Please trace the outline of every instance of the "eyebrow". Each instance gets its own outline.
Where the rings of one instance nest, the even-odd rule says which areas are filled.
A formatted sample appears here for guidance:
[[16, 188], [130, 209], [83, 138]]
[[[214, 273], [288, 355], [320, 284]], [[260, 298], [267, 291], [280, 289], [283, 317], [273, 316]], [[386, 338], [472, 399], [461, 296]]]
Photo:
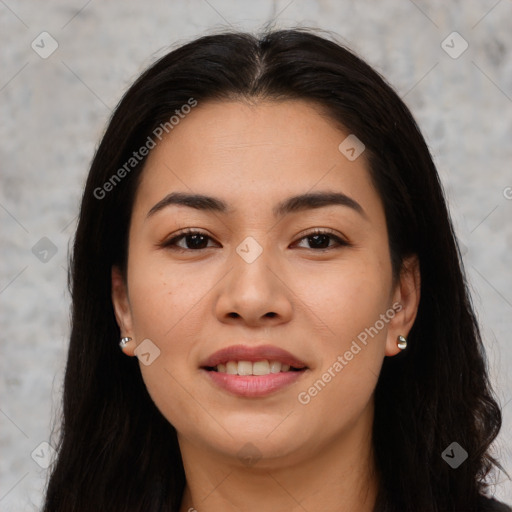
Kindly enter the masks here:
[[[339, 192], [317, 192], [313, 193], [307, 193], [290, 197], [279, 203], [272, 209], [274, 217], [282, 217], [288, 214], [306, 210], [320, 208], [335, 205], [344, 206], [350, 208], [362, 216], [367, 219], [367, 215], [361, 205], [355, 200], [343, 193]], [[226, 202], [218, 198], [201, 194], [193, 194], [178, 192], [173, 192], [166, 196], [152, 207], [147, 214], [147, 218], [152, 216], [163, 209], [172, 205], [179, 205], [203, 211], [227, 214], [231, 211]]]

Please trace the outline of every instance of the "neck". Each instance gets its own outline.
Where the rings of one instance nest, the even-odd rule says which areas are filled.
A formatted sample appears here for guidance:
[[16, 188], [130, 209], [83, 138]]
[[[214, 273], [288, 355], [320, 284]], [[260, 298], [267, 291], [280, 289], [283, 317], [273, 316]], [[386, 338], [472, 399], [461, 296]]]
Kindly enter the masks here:
[[306, 510], [321, 510], [325, 512], [373, 512], [378, 490], [378, 481], [371, 446], [371, 421], [363, 416], [360, 420], [365, 424], [358, 425], [341, 438], [330, 440], [323, 445], [314, 447], [308, 456], [296, 457], [293, 462], [281, 460], [266, 461], [262, 459], [250, 467], [242, 466], [239, 461], [220, 460], [219, 455], [214, 455], [181, 439], [180, 444], [187, 479], [187, 483], [179, 512], [233, 512], [237, 511], [302, 512]]

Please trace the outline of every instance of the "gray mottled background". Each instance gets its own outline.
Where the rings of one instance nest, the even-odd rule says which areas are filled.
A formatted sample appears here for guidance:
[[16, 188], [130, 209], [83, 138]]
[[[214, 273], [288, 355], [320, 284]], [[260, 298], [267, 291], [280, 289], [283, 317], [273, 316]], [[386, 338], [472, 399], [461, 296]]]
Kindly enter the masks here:
[[[344, 0], [267, 0], [255, 2], [227, 0], [159, 1], [148, 2], [83, 0], [38, 2], [34, 1], [0, 0], [1, 40], [0, 100], [1, 104], [1, 172], [0, 211], [2, 246], [0, 293], [2, 320], [0, 370], [0, 508], [4, 511], [38, 510], [48, 472], [43, 468], [51, 450], [41, 443], [50, 441], [51, 424], [60, 407], [60, 397], [69, 328], [69, 298], [66, 288], [67, 253], [74, 229], [83, 183], [94, 151], [113, 107], [136, 76], [167, 48], [220, 28], [259, 29], [272, 18], [278, 27], [308, 25], [334, 31], [388, 78], [415, 114], [429, 144], [445, 186], [456, 228], [462, 243], [469, 278], [486, 343], [493, 379], [504, 414], [504, 427], [494, 449], [508, 471], [512, 471], [512, 378], [508, 369], [512, 366], [512, 171], [512, 0]], [[496, 496], [512, 504], [512, 484], [503, 473], [498, 475], [494, 489]], [[43, 32], [47, 31], [59, 46], [49, 57], [52, 42]]]

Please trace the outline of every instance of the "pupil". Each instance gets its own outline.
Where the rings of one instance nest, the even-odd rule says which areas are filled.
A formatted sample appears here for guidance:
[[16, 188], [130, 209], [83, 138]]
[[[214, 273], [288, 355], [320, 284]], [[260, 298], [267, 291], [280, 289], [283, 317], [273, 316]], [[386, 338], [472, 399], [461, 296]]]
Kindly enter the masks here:
[[[313, 247], [320, 248], [327, 248], [329, 245], [329, 237], [326, 235], [314, 235], [310, 237], [309, 236], [310, 240], [315, 240], [315, 241], [312, 245]], [[317, 243], [319, 239], [323, 239], [323, 242], [327, 242], [327, 244], [321, 242]]]
[[206, 238], [204, 235], [197, 234], [193, 235], [188, 235], [188, 239], [190, 242], [190, 238], [196, 240], [190, 244], [187, 243], [188, 246], [189, 244], [189, 248], [204, 248], [202, 247], [201, 246], [201, 242], [204, 244]]

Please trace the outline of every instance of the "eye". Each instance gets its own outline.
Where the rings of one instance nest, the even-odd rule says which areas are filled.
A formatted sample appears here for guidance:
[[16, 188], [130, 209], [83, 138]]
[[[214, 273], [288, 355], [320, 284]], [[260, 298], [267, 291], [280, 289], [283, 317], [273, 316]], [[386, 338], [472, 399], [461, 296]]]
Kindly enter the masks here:
[[[207, 244], [208, 240], [212, 240], [211, 237], [202, 232], [191, 229], [187, 229], [170, 239], [160, 244], [161, 248], [162, 247], [178, 250], [199, 250], [208, 248]], [[185, 246], [179, 244], [183, 240]]]
[[[309, 242], [312, 247], [304, 247], [308, 249], [327, 250], [343, 246], [347, 246], [350, 244], [329, 230], [316, 229], [300, 239], [299, 238], [299, 242], [305, 240]], [[332, 239], [336, 243], [333, 245], [329, 244]]]
[[[208, 246], [208, 241], [213, 240], [210, 236], [200, 231], [188, 229], [170, 239], [159, 244], [162, 247], [174, 250], [199, 250], [206, 249], [213, 246]], [[299, 243], [306, 239], [311, 246], [302, 248], [317, 250], [329, 250], [338, 247], [347, 246], [351, 244], [329, 230], [316, 229], [299, 239]], [[334, 244], [329, 243], [334, 240]]]

